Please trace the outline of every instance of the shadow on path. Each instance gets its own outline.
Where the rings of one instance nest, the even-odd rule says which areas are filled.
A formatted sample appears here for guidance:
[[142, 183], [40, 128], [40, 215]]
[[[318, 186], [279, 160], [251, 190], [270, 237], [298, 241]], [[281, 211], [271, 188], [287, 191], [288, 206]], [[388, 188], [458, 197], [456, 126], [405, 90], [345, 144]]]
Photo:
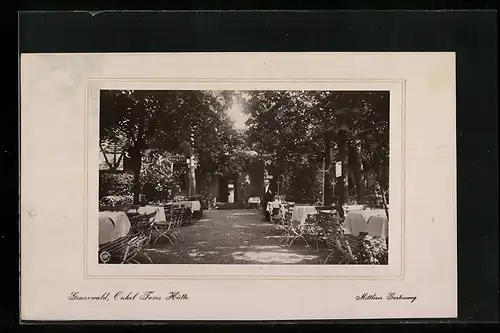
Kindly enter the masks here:
[[276, 230], [267, 234], [271, 225], [261, 220], [261, 214], [259, 210], [213, 210], [204, 212], [204, 217], [194, 224], [181, 228], [184, 238], [184, 242], [171, 245], [168, 241], [151, 245], [146, 251], [155, 264], [320, 264], [322, 260], [321, 252], [317, 252], [315, 248], [307, 247], [298, 239], [291, 247], [279, 246], [279, 234]]

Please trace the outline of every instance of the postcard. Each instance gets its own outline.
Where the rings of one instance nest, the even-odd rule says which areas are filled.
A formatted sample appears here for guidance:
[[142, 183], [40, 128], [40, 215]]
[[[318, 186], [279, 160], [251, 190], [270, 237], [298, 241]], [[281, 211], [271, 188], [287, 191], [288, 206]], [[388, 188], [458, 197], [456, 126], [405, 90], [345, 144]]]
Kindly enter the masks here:
[[457, 318], [456, 159], [455, 128], [455, 53], [392, 53], [221, 53], [21, 54], [21, 219], [20, 223], [21, 321], [93, 320], [275, 320], [447, 318]]

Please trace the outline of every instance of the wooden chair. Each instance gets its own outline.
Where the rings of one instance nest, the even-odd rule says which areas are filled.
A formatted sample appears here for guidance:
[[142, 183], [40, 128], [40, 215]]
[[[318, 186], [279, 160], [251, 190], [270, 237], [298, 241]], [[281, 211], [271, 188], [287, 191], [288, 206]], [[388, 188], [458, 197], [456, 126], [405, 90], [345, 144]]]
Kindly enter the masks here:
[[131, 233], [144, 233], [151, 237], [151, 229], [155, 219], [157, 212], [151, 212], [153, 213], [143, 214], [137, 215], [130, 218], [131, 226]]
[[173, 245], [178, 241], [173, 234], [174, 224], [168, 209], [165, 213], [166, 221], [156, 222], [152, 223], [152, 242], [157, 243], [161, 239], [166, 239]]
[[175, 209], [171, 210], [170, 216], [170, 220], [172, 224], [172, 236], [178, 241], [184, 241], [184, 238], [182, 233], [180, 229], [185, 223], [186, 213], [186, 209], [190, 209], [188, 208], [173, 208]]
[[271, 226], [268, 230], [266, 234], [269, 234], [271, 231], [276, 230], [284, 230], [284, 222], [292, 216], [288, 216], [288, 204], [286, 203], [282, 203], [280, 207], [273, 207], [272, 211], [270, 215], [270, 220]]
[[337, 235], [333, 234], [328, 234], [326, 241], [327, 245], [330, 250], [330, 252], [325, 259], [324, 264], [326, 264], [333, 259], [336, 264], [352, 264], [356, 262], [356, 256], [359, 251], [360, 245], [360, 236], [356, 236], [348, 234]]
[[126, 213], [129, 218], [129, 219], [134, 217], [140, 215], [139, 211], [140, 205], [133, 205], [129, 206], [127, 211]]
[[193, 223], [194, 217], [190, 207], [185, 207], [185, 205], [183, 205], [181, 206], [182, 212], [182, 224], [184, 225], [188, 225], [192, 223]]
[[333, 215], [329, 213], [324, 213], [320, 212], [315, 215], [309, 214], [304, 224], [300, 225], [301, 230], [301, 234], [307, 239], [312, 242], [316, 242], [316, 251], [319, 251], [319, 244], [324, 241], [325, 234], [325, 230], [321, 225], [316, 222], [317, 215], [322, 216], [320, 215], [327, 214], [328, 218], [333, 218]]
[[298, 221], [292, 220], [293, 204], [291, 208], [288, 204], [285, 208], [285, 217], [284, 217], [281, 225], [283, 233], [280, 239], [280, 244], [284, 243], [284, 245], [290, 247], [296, 239], [302, 239], [307, 247], [310, 246], [305, 236], [305, 232], [307, 229], [307, 224], [302, 224]]
[[311, 238], [316, 242], [316, 248], [319, 252], [319, 242], [324, 243], [329, 250], [329, 253], [323, 263], [325, 264], [334, 259], [336, 263], [352, 263], [355, 259], [353, 251], [360, 244], [357, 241], [356, 237], [350, 237], [353, 235], [345, 235], [342, 225], [343, 220], [337, 212], [334, 206], [325, 206], [321, 207], [317, 207], [318, 213], [314, 215], [310, 215], [303, 226], [304, 230], [303, 233], [306, 237]]
[[149, 238], [146, 234], [129, 232], [126, 236], [122, 237], [110, 242], [103, 244], [99, 247], [99, 263], [108, 264], [138, 264], [142, 262], [138, 259], [146, 259], [149, 263], [153, 263], [149, 257], [143, 251], [145, 247], [149, 242]]
[[100, 205], [99, 207], [99, 211], [121, 211], [126, 212], [129, 210], [129, 206], [120, 205], [118, 206], [112, 206]]
[[180, 228], [184, 222], [185, 208], [173, 208], [167, 209], [165, 212], [166, 221], [162, 222], [157, 222], [153, 223], [153, 243], [156, 243], [159, 239], [165, 238], [173, 245], [179, 242], [185, 240], [180, 230]]

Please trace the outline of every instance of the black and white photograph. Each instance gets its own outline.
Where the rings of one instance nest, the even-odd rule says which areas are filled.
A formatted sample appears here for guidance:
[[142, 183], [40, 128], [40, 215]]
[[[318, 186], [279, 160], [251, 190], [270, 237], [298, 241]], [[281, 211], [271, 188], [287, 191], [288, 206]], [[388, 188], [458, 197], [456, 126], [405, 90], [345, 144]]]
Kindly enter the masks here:
[[235, 90], [101, 90], [99, 109], [99, 264], [217, 264], [388, 265], [389, 187], [389, 91]]
[[[39, 54], [23, 56], [22, 145], [23, 154], [22, 299], [24, 317], [33, 320], [271, 321], [347, 319], [446, 318], [457, 315], [457, 280], [455, 55], [451, 53], [334, 53], [295, 52], [175, 53], [154, 54]], [[41, 303], [45, 299], [53, 300], [49, 309]]]

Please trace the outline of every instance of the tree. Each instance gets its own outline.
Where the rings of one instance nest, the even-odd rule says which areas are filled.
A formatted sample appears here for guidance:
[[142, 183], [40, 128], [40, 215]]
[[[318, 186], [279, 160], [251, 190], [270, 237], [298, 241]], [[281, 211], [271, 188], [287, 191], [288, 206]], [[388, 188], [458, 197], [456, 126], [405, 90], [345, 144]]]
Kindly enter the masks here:
[[[325, 201], [331, 201], [330, 161], [331, 157], [331, 135], [332, 127], [327, 120], [332, 116], [322, 103], [329, 95], [329, 92], [315, 91], [268, 91], [266, 92], [252, 92], [253, 97], [250, 101], [251, 105], [248, 112], [251, 116], [250, 125], [250, 139], [258, 142], [259, 151], [267, 153], [271, 156], [269, 163], [274, 166], [271, 172], [277, 176], [284, 174], [289, 185], [293, 187], [298, 186], [300, 182], [293, 180], [304, 175], [305, 169], [312, 176], [304, 178], [314, 180], [318, 171], [318, 166], [325, 162], [324, 175], [325, 189], [321, 189], [325, 194]], [[289, 188], [293, 193], [301, 193], [300, 189]], [[296, 171], [301, 169], [300, 176]], [[315, 186], [305, 186], [310, 189]]]
[[122, 90], [103, 90], [100, 97], [100, 134], [101, 140], [118, 141], [124, 146], [130, 156], [134, 178], [134, 203], [138, 203], [140, 195], [140, 175], [142, 159], [144, 151], [151, 147], [168, 145], [172, 138], [168, 133], [172, 128], [171, 116], [173, 115], [176, 93], [168, 91]]
[[[200, 160], [198, 172], [202, 174], [215, 173], [228, 166], [224, 162], [224, 150], [229, 145], [228, 136], [231, 137], [232, 125], [224, 111], [228, 103], [228, 94], [223, 92], [205, 91], [172, 91], [110, 90], [101, 92], [101, 111], [100, 132], [101, 142], [109, 141], [118, 142], [124, 146], [131, 161], [134, 177], [134, 202], [138, 202], [141, 189], [140, 178], [142, 162], [145, 152], [151, 149], [183, 155], [189, 158], [193, 152]], [[194, 143], [189, 142], [192, 133], [195, 139]]]
[[178, 176], [171, 166], [172, 166], [171, 158], [175, 157], [168, 153], [153, 149], [149, 149], [144, 154], [140, 175], [141, 191], [149, 201], [158, 200], [163, 201], [167, 199], [171, 199], [180, 193], [180, 188], [177, 180]]
[[[248, 101], [249, 127], [249, 139], [263, 156], [268, 156], [268, 163], [274, 166], [270, 172], [287, 175], [294, 187], [301, 183], [293, 180], [294, 176], [290, 169], [299, 170], [303, 178], [312, 180], [316, 177], [305, 177], [303, 166], [307, 164], [311, 166], [309, 173], [317, 173], [317, 164], [324, 162], [324, 204], [330, 204], [333, 200], [331, 173], [334, 163], [331, 163], [333, 152], [333, 159], [342, 163], [343, 175], [336, 180], [335, 190], [339, 204], [346, 202], [346, 183], [349, 178], [354, 180], [358, 198], [361, 201], [364, 194], [363, 173], [370, 169], [380, 170], [379, 166], [388, 160], [388, 104], [384, 104], [388, 99], [388, 92], [348, 91], [253, 91]], [[370, 158], [362, 159], [361, 147], [368, 147], [367, 153]], [[301, 191], [291, 189], [295, 194]]]

